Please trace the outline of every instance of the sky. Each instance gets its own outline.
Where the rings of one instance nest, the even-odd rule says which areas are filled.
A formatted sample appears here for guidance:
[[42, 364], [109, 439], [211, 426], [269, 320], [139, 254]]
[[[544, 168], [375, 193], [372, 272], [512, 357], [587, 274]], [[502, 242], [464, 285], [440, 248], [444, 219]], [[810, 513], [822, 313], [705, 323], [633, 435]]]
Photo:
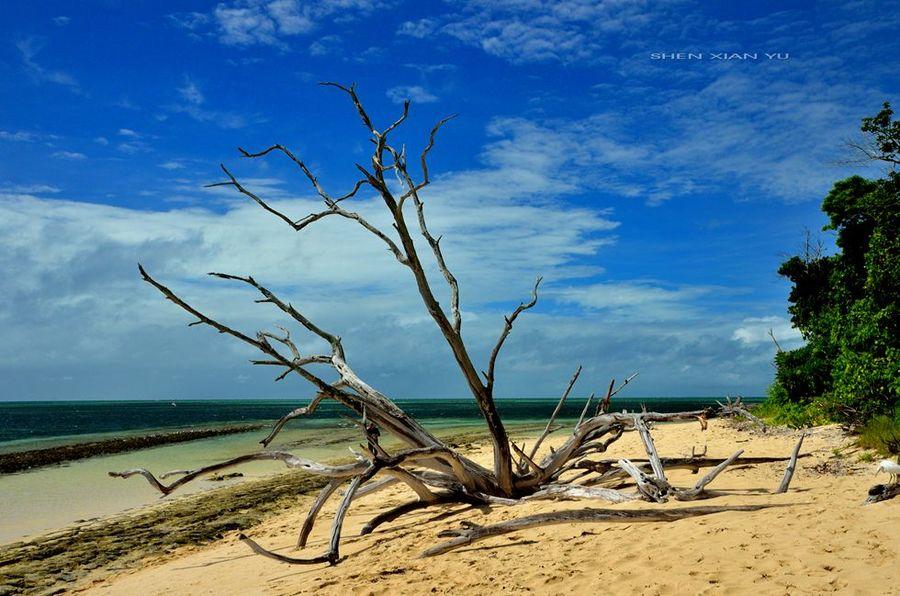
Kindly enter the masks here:
[[[299, 378], [275, 383], [271, 367], [252, 367], [253, 350], [209, 329], [186, 326], [192, 319], [139, 279], [137, 262], [203, 311], [249, 333], [289, 322], [246, 289], [204, 275], [210, 270], [255, 276], [344, 342], [348, 361], [361, 377], [391, 397], [463, 397], [468, 391], [410, 276], [373, 237], [351, 222], [326, 219], [297, 233], [227, 187], [203, 188], [222, 179], [219, 163], [225, 163], [247, 187], [297, 219], [323, 207], [301, 173], [284, 158], [242, 159], [237, 151], [282, 143], [303, 158], [335, 196], [350, 190], [358, 176], [354, 163], [368, 161], [369, 139], [346, 96], [317, 82], [355, 83], [377, 128], [396, 119], [406, 98], [413, 103], [395, 142], [416, 155], [437, 119], [458, 114], [441, 132], [429, 161], [433, 181], [423, 195], [431, 228], [461, 286], [464, 337], [476, 362], [484, 364], [508, 313], [528, 295], [537, 274], [544, 278], [539, 304], [520, 317], [497, 364], [496, 396], [558, 396], [578, 364], [585, 368], [575, 393], [603, 392], [610, 379], [640, 373], [628, 390], [632, 396], [763, 395], [773, 375], [770, 327], [786, 349], [802, 343], [786, 312], [789, 285], [776, 274], [779, 263], [802, 248], [807, 232], [832, 246], [819, 205], [833, 182], [852, 174], [879, 176], [877, 168], [855, 162], [845, 144], [885, 100], [900, 102], [900, 2], [790, 2], [451, 0], [440, 2], [389, 0], [251, 0], [172, 3], [100, 0], [81, 2], [5, 2], [0, 15], [0, 400], [303, 397], [312, 392]], [[390, 231], [385, 207], [366, 189], [345, 204]], [[438, 271], [430, 264], [434, 288], [445, 305], [448, 294]], [[296, 328], [293, 336], [305, 351], [322, 347]]]

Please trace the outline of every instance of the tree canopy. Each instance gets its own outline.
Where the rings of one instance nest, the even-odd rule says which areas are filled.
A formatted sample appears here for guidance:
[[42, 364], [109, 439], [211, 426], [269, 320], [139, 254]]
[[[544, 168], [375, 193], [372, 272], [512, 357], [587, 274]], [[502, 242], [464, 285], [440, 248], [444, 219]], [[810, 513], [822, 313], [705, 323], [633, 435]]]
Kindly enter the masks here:
[[788, 309], [794, 325], [802, 334], [807, 344], [797, 349], [776, 354], [776, 379], [771, 390], [772, 398], [780, 402], [819, 406], [826, 415], [854, 424], [881, 414], [891, 414], [897, 406], [900, 389], [900, 176], [892, 167], [900, 162], [900, 122], [895, 121], [889, 104], [885, 103], [878, 115], [863, 119], [861, 130], [867, 135], [865, 145], [855, 145], [867, 158], [888, 163], [891, 168], [883, 179], [871, 180], [855, 176], [837, 182], [822, 202], [822, 210], [830, 219], [824, 230], [835, 231], [838, 251], [830, 256], [808, 246], [804, 254], [791, 257], [782, 264], [778, 272], [792, 282]]

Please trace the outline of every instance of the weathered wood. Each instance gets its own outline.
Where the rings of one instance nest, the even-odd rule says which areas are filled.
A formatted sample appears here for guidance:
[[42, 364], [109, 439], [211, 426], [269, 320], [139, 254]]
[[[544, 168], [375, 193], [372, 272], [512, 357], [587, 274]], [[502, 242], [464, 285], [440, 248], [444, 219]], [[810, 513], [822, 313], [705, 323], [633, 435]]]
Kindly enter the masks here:
[[205, 474], [227, 468], [236, 466], [251, 461], [261, 461], [266, 460], [281, 461], [289, 468], [301, 469], [318, 475], [336, 478], [348, 478], [360, 473], [364, 470], [363, 464], [358, 463], [335, 466], [323, 464], [295, 456], [287, 452], [269, 451], [264, 451], [235, 457], [229, 460], [200, 468], [189, 472], [185, 471], [178, 472], [188, 472], [176, 481], [169, 485], [164, 485], [150, 472], [143, 468], [136, 468], [118, 472], [109, 472], [108, 475], [112, 477], [126, 478], [137, 475], [143, 476], [155, 488], [165, 496], [171, 493], [181, 486]]
[[382, 524], [392, 521], [408, 513], [427, 508], [434, 505], [458, 503], [473, 504], [484, 504], [480, 499], [456, 493], [441, 493], [436, 495], [431, 501], [409, 501], [384, 511], [379, 514], [366, 523], [360, 531], [360, 536], [369, 534]]
[[568, 384], [550, 417], [543, 432], [539, 436], [535, 442], [529, 454], [529, 459], [533, 460], [542, 442], [550, 432], [551, 426], [555, 421], [580, 375], [583, 367], [579, 365]]
[[344, 481], [341, 479], [334, 479], [327, 484], [319, 493], [311, 506], [302, 526], [297, 541], [297, 546], [301, 548], [305, 547], [309, 536], [314, 527], [315, 521], [319, 513], [327, 500], [339, 487]]
[[873, 486], [868, 490], [866, 504], [871, 504], [886, 500], [892, 499], [900, 494], [900, 484], [896, 483], [890, 484], [878, 484]]
[[581, 425], [585, 418], [592, 402], [596, 394], [591, 393], [587, 399], [579, 418], [575, 426], [576, 428]]
[[648, 476], [627, 459], [620, 459], [618, 462], [619, 467], [634, 479], [640, 493], [648, 500], [654, 502], [665, 502], [666, 498], [665, 492], [661, 490], [659, 486], [653, 482], [655, 479]]
[[440, 555], [487, 538], [510, 533], [525, 529], [549, 525], [567, 523], [670, 522], [688, 518], [725, 512], [749, 512], [758, 511], [775, 505], [748, 505], [744, 506], [705, 506], [674, 509], [628, 510], [595, 509], [590, 508], [543, 513], [485, 526], [478, 525], [471, 522], [463, 522], [460, 529], [439, 532], [438, 537], [452, 537], [452, 539], [425, 550], [420, 556], [425, 557]]
[[607, 488], [592, 487], [570, 484], [553, 484], [544, 487], [531, 495], [522, 498], [521, 501], [526, 501], [540, 499], [600, 499], [615, 503], [620, 503], [632, 501], [639, 499], [641, 495], [630, 493], [624, 493], [620, 491]]
[[[258, 292], [258, 303], [270, 305], [316, 342], [325, 341], [331, 353], [303, 353], [287, 328], [279, 327], [280, 333], [262, 330], [253, 333], [237, 330], [204, 313], [138, 267], [142, 279], [195, 319], [189, 325], [204, 325], [256, 348], [263, 356], [252, 364], [279, 368], [278, 381], [291, 376], [308, 382], [316, 392], [310, 402], [283, 415], [262, 442], [266, 447], [289, 421], [311, 414], [323, 400], [330, 399], [344, 406], [364, 431], [366, 441], [353, 464], [326, 465], [279, 451], [261, 451], [197, 469], [180, 471], [181, 477], [167, 485], [143, 467], [110, 474], [119, 477], [142, 476], [164, 496], [204, 474], [252, 461], [271, 460], [331, 479], [313, 503], [301, 529], [297, 544], [304, 545], [325, 502], [342, 485], [348, 485], [333, 517], [328, 551], [314, 557], [292, 557], [269, 551], [245, 536], [240, 537], [256, 552], [286, 563], [338, 563], [343, 520], [354, 499], [402, 481], [412, 488], [419, 500], [382, 512], [363, 528], [364, 533], [405, 513], [446, 501], [507, 506], [538, 498], [586, 498], [625, 502], [637, 496], [605, 487], [597, 488], [575, 483], [584, 473], [608, 475], [627, 474], [634, 478], [642, 498], [662, 503], [675, 491], [665, 476], [665, 460], [658, 455], [651, 433], [651, 423], [698, 419], [704, 427], [707, 418], [743, 414], [740, 398], [715, 408], [673, 413], [637, 412], [608, 413], [610, 399], [636, 376], [631, 374], [617, 389], [613, 380], [593, 416], [587, 417], [594, 400], [589, 398], [570, 437], [539, 459], [537, 455], [547, 435], [560, 428], [555, 423], [581, 371], [579, 367], [528, 454], [510, 441], [493, 396], [498, 358], [518, 316], [536, 306], [541, 277], [536, 280], [529, 300], [521, 302], [506, 318], [483, 372], [476, 367], [461, 334], [460, 289], [440, 246], [440, 236], [434, 236], [428, 226], [420, 192], [430, 181], [426, 158], [446, 117], [433, 128], [421, 156], [422, 179], [415, 180], [407, 167], [406, 149], [394, 147], [388, 136], [408, 118], [409, 102], [404, 103], [402, 114], [386, 127], [375, 126], [353, 86], [325, 83], [348, 94], [374, 147], [368, 163], [355, 165], [362, 176], [347, 194], [337, 197], [328, 193], [305, 163], [282, 144], [257, 152], [240, 151], [244, 157], [254, 159], [281, 153], [298, 166], [325, 204], [324, 209], [295, 220], [247, 189], [222, 165], [227, 181], [212, 185], [231, 187], [298, 232], [323, 219], [336, 217], [354, 221], [381, 241], [400, 264], [410, 271], [423, 305], [440, 332], [482, 416], [492, 444], [493, 466], [482, 466], [441, 441], [384, 394], [364, 380], [350, 366], [340, 336], [317, 325], [300, 310], [249, 275], [210, 273], [216, 278], [237, 282]], [[618, 460], [622, 471], [579, 466], [588, 454], [604, 451], [627, 431], [638, 430], [648, 455], [652, 476], [627, 459]], [[342, 206], [367, 184], [383, 202], [390, 227], [383, 231], [357, 213]], [[423, 263], [411, 226], [428, 242], [435, 263], [449, 289], [449, 312], [440, 305], [426, 273], [433, 265]], [[675, 512], [629, 512], [626, 519], [671, 519], [696, 514], [698, 509]], [[721, 461], [696, 487], [681, 493], [689, 497], [699, 495], [711, 480], [740, 456]], [[392, 435], [403, 446], [391, 453], [378, 441], [382, 432]], [[408, 222], [404, 205], [408, 200], [414, 205], [416, 222]], [[538, 521], [556, 523], [572, 513], [561, 512]], [[608, 513], [588, 513], [586, 521], [610, 519]], [[329, 380], [318, 371], [328, 366], [337, 379]], [[381, 472], [389, 478], [366, 484]], [[570, 472], [576, 477], [566, 482], [559, 480]], [[385, 176], [397, 177], [401, 189], [395, 184]], [[519, 456], [514, 466], [513, 451]]]
[[657, 452], [654, 442], [647, 426], [642, 418], [636, 418], [635, 425], [639, 433], [648, 455], [652, 470], [657, 480], [667, 483], [663, 465]]
[[778, 494], [787, 492], [795, 471], [800, 450], [806, 434], [802, 433], [794, 449], [789, 462], [787, 466], [782, 481], [774, 493]]
[[675, 499], [684, 501], [697, 499], [702, 495], [706, 486], [710, 483], [722, 472], [730, 465], [741, 456], [744, 450], [739, 450], [714, 468], [698, 481], [693, 489], [679, 490], [675, 492]]

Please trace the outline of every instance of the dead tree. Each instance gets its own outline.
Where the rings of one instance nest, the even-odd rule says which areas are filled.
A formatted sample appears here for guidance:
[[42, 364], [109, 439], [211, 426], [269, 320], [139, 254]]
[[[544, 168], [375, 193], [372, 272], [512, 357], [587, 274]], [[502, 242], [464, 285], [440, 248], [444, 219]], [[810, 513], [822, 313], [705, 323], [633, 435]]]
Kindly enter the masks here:
[[[329, 348], [325, 353], [303, 353], [289, 331], [245, 333], [208, 316], [139, 267], [140, 277], [195, 319], [190, 325], [206, 325], [258, 349], [263, 356], [252, 364], [279, 368], [278, 381], [293, 373], [312, 385], [316, 393], [309, 403], [284, 415], [262, 441], [263, 450], [199, 469], [173, 472], [181, 477], [167, 485], [144, 468], [109, 473], [118, 477], [143, 476], [164, 496], [202, 475], [257, 460], [272, 460], [331, 479], [313, 503], [299, 534], [298, 546], [302, 548], [325, 502], [344, 485], [344, 489], [333, 521], [328, 551], [313, 557], [292, 557], [272, 552], [241, 535], [254, 551], [288, 563], [337, 563], [344, 517], [355, 498], [401, 481], [416, 493], [417, 500], [381, 514], [364, 528], [364, 534], [378, 524], [412, 510], [441, 503], [513, 505], [529, 498], [583, 498], [619, 502], [641, 499], [659, 503], [671, 498], [689, 500], [704, 497], [704, 487], [741, 455], [741, 451], [722, 461], [694, 487], [683, 490], [670, 485], [650, 434], [653, 423], [698, 420], [704, 429], [708, 418], [746, 413], [739, 399], [716, 408], [674, 413], [615, 413], [608, 411], [610, 398], [633, 378], [633, 374], [617, 389], [613, 382], [591, 416], [586, 406], [579, 421], [563, 444], [543, 455], [538, 451], [578, 375], [573, 378], [545, 430], [528, 453], [511, 443], [495, 403], [494, 388], [500, 353], [519, 316], [536, 305], [541, 278], [537, 278], [530, 299], [519, 304], [506, 318], [485, 366], [476, 365], [463, 338], [459, 286], [442, 252], [440, 236], [435, 237], [427, 227], [422, 192], [430, 182], [428, 159], [439, 131], [453, 116], [442, 119], [433, 127], [418, 158], [419, 174], [411, 172], [405, 150], [392, 144], [389, 137], [408, 117], [409, 101], [404, 104], [401, 116], [385, 127], [377, 127], [359, 99], [354, 86], [323, 83], [349, 96], [373, 147], [369, 165], [355, 164], [361, 176], [348, 193], [335, 197], [324, 188], [304, 161], [280, 143], [256, 152], [238, 149], [244, 158], [255, 159], [278, 153], [298, 167], [325, 205], [322, 210], [297, 218], [277, 210], [242, 184], [223, 164], [226, 181], [210, 185], [231, 187], [298, 232], [323, 219], [338, 217], [357, 224], [382, 242], [399, 265], [410, 272], [425, 308], [441, 333], [484, 420], [492, 444], [493, 464], [486, 468], [441, 441], [384, 394], [358, 376], [349, 363], [340, 336], [317, 325], [294, 306], [252, 276], [214, 272], [211, 276], [245, 285], [260, 295], [256, 302], [273, 306], [305, 332], [323, 340]], [[367, 443], [355, 462], [335, 466], [312, 461], [290, 453], [265, 449], [289, 421], [309, 415], [324, 399], [336, 401], [356, 416]], [[605, 452], [624, 432], [638, 431], [645, 446], [650, 467], [621, 458], [608, 469], [586, 465], [591, 454]], [[346, 206], [366, 186], [379, 196], [392, 220], [392, 230], [380, 229]], [[441, 305], [426, 273], [425, 258], [435, 261], [447, 287], [449, 309]], [[636, 493], [590, 485], [603, 482], [610, 469], [630, 475], [636, 485]], [[625, 518], [635, 520], [673, 519], [676, 515], [650, 511], [628, 513]], [[380, 432], [398, 438], [403, 447], [390, 453], [379, 442]], [[423, 237], [431, 255], [422, 254], [414, 241], [415, 232]], [[333, 372], [333, 379], [318, 373], [312, 365], [327, 365]], [[711, 512], [709, 508], [696, 508], [679, 513], [680, 517]], [[587, 521], [615, 517], [604, 514], [585, 514]], [[541, 523], [542, 519], [526, 521], [526, 525]], [[559, 520], [549, 515], [547, 524]]]

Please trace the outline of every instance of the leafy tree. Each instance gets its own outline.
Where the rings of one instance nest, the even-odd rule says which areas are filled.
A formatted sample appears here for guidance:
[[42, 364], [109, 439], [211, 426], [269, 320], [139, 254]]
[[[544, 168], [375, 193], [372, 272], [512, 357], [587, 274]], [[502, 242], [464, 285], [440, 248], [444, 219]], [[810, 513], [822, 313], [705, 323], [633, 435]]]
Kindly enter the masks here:
[[[892, 168], [884, 179], [870, 180], [855, 176], [837, 182], [821, 204], [830, 221], [824, 229], [836, 231], [837, 253], [829, 256], [807, 249], [806, 254], [792, 257], [781, 265], [778, 273], [794, 283], [789, 298], [792, 321], [806, 340], [806, 346], [776, 355], [776, 379], [770, 393], [774, 401], [817, 406], [833, 417], [857, 424], [880, 414], [890, 414], [897, 406], [900, 389], [900, 176]], [[863, 119], [862, 131], [868, 135], [866, 145], [855, 145], [869, 158], [893, 165], [900, 163], [900, 122], [893, 120], [890, 105], [886, 103], [877, 116]]]

